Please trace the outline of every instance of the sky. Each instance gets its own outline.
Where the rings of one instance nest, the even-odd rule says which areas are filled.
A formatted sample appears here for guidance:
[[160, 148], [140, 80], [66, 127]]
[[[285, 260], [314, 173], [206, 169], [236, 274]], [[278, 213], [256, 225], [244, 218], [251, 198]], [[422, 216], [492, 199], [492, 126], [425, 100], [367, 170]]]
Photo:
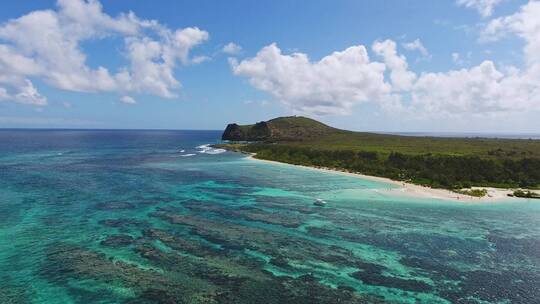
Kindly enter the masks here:
[[327, 0], [281, 1], [182, 1], [172, 0], [152, 1], [40, 0], [36, 1], [5, 1], [0, 4], [0, 128], [37, 128], [222, 129], [229, 122], [249, 123], [287, 115], [301, 115], [311, 117], [340, 128], [365, 131], [406, 132], [478, 132], [539, 133], [540, 126], [540, 1], [496, 0], [384, 1]]

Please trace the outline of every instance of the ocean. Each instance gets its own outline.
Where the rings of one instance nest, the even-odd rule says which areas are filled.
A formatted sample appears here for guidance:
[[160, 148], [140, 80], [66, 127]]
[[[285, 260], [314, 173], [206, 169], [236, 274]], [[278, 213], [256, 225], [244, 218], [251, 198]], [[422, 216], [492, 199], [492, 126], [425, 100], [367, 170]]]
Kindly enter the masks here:
[[540, 139], [540, 133], [498, 133], [476, 132], [378, 132], [382, 134], [387, 134], [409, 136], [432, 137], [440, 137], [463, 138], [481, 138], [504, 139], [529, 139], [536, 140]]
[[[387, 184], [304, 168], [249, 160], [244, 155], [212, 148], [207, 145], [219, 142], [220, 131], [75, 130], [0, 130], [0, 303], [490, 303], [540, 303], [540, 203], [532, 200], [485, 203], [452, 202], [398, 196], [399, 192], [377, 191], [393, 187]], [[329, 204], [323, 207], [312, 205], [318, 197]]]

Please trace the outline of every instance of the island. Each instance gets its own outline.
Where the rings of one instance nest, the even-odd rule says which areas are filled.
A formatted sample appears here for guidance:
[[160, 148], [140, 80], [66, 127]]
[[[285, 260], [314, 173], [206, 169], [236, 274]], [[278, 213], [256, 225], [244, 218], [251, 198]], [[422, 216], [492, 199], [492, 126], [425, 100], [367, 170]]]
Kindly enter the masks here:
[[535, 198], [539, 196], [531, 190], [540, 189], [540, 140], [526, 139], [483, 138], [479, 137], [464, 138], [421, 136], [408, 136], [350, 131], [332, 127], [310, 118], [298, 116], [277, 118], [249, 125], [228, 124], [222, 136], [225, 143], [218, 145], [222, 148], [251, 154], [258, 159], [319, 168], [323, 168], [384, 178], [434, 188], [446, 189], [469, 196], [483, 196], [487, 194], [485, 187], [509, 189], [508, 196]]

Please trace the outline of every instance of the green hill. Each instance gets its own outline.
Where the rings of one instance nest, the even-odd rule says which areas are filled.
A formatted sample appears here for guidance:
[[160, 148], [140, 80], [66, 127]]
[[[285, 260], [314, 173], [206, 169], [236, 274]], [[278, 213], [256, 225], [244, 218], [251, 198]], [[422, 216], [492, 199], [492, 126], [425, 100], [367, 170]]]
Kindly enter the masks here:
[[315, 120], [304, 117], [294, 116], [290, 117], [281, 117], [251, 125], [245, 125], [229, 124], [222, 136], [222, 140], [239, 141], [247, 141], [280, 143], [290, 145], [309, 147], [315, 147], [325, 150], [340, 150], [369, 151], [388, 154], [394, 152], [413, 154], [474, 155], [489, 158], [496, 158], [505, 157], [516, 158], [529, 157], [540, 158], [540, 140], [480, 138], [460, 138], [404, 136], [342, 130], [328, 126]]
[[245, 141], [264, 141], [268, 142], [291, 141], [308, 141], [313, 140], [321, 136], [331, 136], [343, 132], [347, 132], [330, 127], [322, 123], [312, 119], [304, 117], [290, 116], [292, 117], [282, 117], [269, 120], [265, 122], [261, 122], [251, 125], [245, 125], [229, 124], [223, 134], [222, 140]]
[[402, 136], [342, 130], [331, 127], [312, 119], [294, 116], [277, 118], [252, 125], [229, 124], [223, 134], [222, 139], [231, 141], [226, 148], [257, 153], [257, 158], [273, 160], [289, 163], [333, 168], [409, 181], [434, 187], [457, 188], [471, 185], [505, 187], [538, 187], [540, 183], [540, 140], [481, 138], [453, 138]]

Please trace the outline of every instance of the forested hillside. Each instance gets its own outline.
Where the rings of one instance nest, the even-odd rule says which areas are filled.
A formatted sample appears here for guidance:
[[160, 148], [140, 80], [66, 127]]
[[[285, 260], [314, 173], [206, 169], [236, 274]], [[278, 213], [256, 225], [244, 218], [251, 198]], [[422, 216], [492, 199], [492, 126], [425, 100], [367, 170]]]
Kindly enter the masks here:
[[[515, 187], [537, 188], [540, 184], [540, 140], [530, 140], [473, 138], [447, 138], [402, 136], [348, 131], [332, 128], [316, 121], [302, 117], [285, 117], [271, 120], [265, 123], [267, 127], [266, 136], [258, 137], [255, 142], [244, 143], [231, 142], [225, 147], [246, 152], [256, 153], [258, 158], [294, 164], [332, 168], [407, 181], [439, 188], [464, 188], [472, 186]], [[258, 124], [248, 126], [239, 126], [247, 135]], [[255, 140], [246, 136], [242, 140]], [[227, 131], [223, 137], [227, 139]]]

